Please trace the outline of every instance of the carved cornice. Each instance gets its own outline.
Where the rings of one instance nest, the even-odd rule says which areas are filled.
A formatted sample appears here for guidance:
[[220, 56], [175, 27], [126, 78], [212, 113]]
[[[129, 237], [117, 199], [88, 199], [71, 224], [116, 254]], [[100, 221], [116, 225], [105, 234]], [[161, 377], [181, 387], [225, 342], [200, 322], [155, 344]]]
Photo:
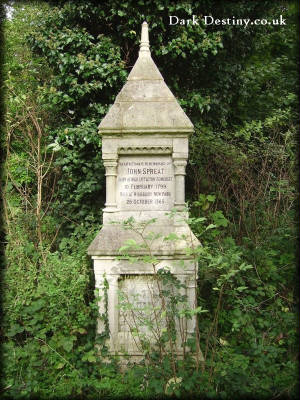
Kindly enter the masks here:
[[131, 155], [142, 154], [147, 155], [168, 154], [172, 154], [172, 147], [162, 146], [143, 146], [137, 147], [133, 146], [129, 146], [127, 147], [119, 147], [118, 152], [118, 154], [123, 155]]

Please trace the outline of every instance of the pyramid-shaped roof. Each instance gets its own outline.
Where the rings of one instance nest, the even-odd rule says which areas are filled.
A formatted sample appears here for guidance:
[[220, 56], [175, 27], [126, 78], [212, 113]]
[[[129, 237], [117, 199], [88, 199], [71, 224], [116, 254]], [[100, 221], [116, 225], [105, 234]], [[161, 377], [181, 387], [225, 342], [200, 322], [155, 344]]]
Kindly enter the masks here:
[[123, 133], [180, 132], [193, 132], [193, 125], [166, 84], [161, 74], [153, 60], [149, 49], [148, 26], [145, 21], [142, 26], [142, 33], [139, 56], [127, 79], [127, 81], [120, 92], [117, 96], [114, 103], [99, 125], [99, 133]]

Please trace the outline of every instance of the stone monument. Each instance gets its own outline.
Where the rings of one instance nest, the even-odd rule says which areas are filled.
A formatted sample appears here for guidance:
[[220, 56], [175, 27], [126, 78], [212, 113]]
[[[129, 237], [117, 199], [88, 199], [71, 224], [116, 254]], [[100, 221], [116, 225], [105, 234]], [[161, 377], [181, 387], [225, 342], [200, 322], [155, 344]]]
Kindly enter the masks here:
[[[156, 271], [162, 268], [169, 269], [183, 284], [181, 289], [187, 297], [190, 308], [195, 308], [195, 292], [197, 269], [193, 257], [186, 254], [186, 248], [200, 244], [185, 221], [187, 214], [185, 207], [185, 171], [188, 155], [188, 137], [193, 131], [193, 125], [182, 109], [164, 81], [150, 54], [148, 34], [148, 24], [143, 22], [139, 56], [129, 75], [126, 83], [116, 98], [114, 103], [100, 124], [99, 131], [102, 136], [102, 156], [106, 173], [106, 201], [103, 213], [103, 227], [89, 247], [88, 252], [93, 260], [96, 286], [103, 296], [99, 304], [100, 315], [107, 315], [107, 320], [99, 318], [98, 325], [98, 333], [109, 330], [108, 348], [112, 355], [125, 351], [130, 356], [143, 356], [128, 324], [128, 315], [124, 317], [120, 310], [120, 291], [131, 305], [135, 302], [136, 309], [149, 305], [157, 293], [153, 287], [153, 264], [138, 261], [134, 262], [117, 259], [120, 249], [129, 238], [142, 245], [143, 239], [137, 232], [123, 229], [122, 222], [131, 218], [137, 223], [153, 219], [152, 224], [146, 225], [144, 234], [151, 232], [152, 236], [158, 234], [151, 244], [151, 256], [157, 260], [155, 265]], [[191, 336], [195, 330], [195, 316], [185, 321], [187, 333]], [[130, 254], [142, 254], [144, 250], [140, 248]], [[178, 240], [165, 240], [171, 234]], [[177, 213], [168, 216], [175, 208]]]

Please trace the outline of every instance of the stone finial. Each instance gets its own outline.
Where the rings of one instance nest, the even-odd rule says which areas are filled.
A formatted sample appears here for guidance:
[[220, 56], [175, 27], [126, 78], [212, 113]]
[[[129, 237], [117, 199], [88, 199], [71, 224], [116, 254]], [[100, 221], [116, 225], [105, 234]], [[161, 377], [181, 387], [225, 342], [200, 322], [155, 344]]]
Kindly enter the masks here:
[[148, 25], [146, 21], [144, 23], [143, 21], [141, 32], [141, 39], [140, 46], [139, 57], [147, 56], [150, 55], [149, 35], [148, 30]]

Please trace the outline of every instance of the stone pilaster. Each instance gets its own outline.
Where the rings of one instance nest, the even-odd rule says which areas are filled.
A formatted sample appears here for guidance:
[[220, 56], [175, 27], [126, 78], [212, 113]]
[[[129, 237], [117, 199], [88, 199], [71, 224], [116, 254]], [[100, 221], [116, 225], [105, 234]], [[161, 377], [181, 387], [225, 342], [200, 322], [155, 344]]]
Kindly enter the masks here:
[[[186, 288], [187, 294], [187, 302], [190, 308], [190, 309], [194, 309], [196, 304], [196, 283], [197, 285], [195, 278], [192, 274], [186, 282], [186, 284], [187, 290]], [[195, 332], [197, 315], [194, 315], [192, 318], [187, 320], [187, 334], [191, 335]]]
[[173, 160], [174, 167], [175, 185], [175, 199], [174, 206], [179, 210], [185, 209], [185, 170], [187, 162], [185, 158], [177, 159], [177, 158]]
[[109, 325], [110, 337], [110, 346], [111, 350], [117, 351], [118, 341], [118, 317], [119, 313], [118, 306], [118, 283], [119, 275], [107, 275], [108, 289], [107, 298], [108, 296], [108, 304], [107, 309]]
[[105, 321], [106, 308], [105, 299], [105, 276], [102, 274], [95, 274], [95, 286], [99, 291], [100, 300], [98, 303], [98, 310], [100, 318], [98, 318], [97, 323], [97, 333], [101, 334], [105, 332], [106, 328]]
[[116, 190], [117, 168], [117, 160], [115, 159], [105, 159], [103, 163], [105, 168], [106, 184], [106, 195], [105, 212], [112, 212], [116, 211], [117, 207], [116, 198]]
[[[186, 341], [187, 323], [187, 318], [185, 317], [181, 317], [180, 319], [176, 321], [176, 329], [178, 333], [178, 341], [180, 345]], [[186, 284], [187, 276], [185, 275], [177, 275], [177, 278], [182, 286], [179, 290], [180, 295], [182, 296], [186, 295]], [[181, 305], [177, 307], [177, 311], [180, 311], [185, 308], [183, 303], [182, 305]]]

